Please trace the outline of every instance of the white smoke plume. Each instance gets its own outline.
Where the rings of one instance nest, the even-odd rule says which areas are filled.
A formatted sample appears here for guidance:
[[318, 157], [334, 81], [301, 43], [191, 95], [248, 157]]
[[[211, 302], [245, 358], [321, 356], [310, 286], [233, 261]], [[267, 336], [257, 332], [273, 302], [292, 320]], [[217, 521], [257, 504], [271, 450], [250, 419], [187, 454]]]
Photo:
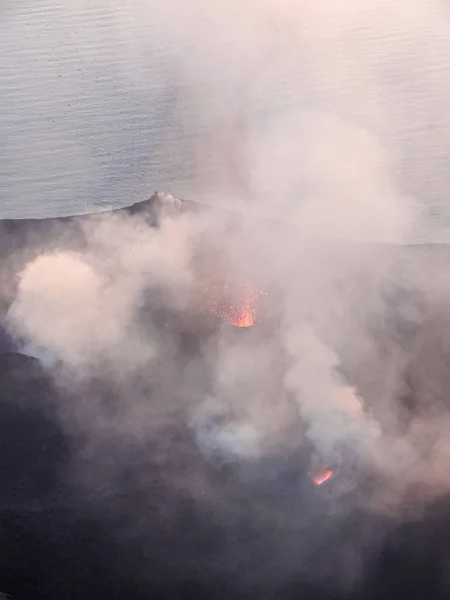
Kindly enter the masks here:
[[[144, 300], [143, 296], [150, 284], [162, 286], [170, 292], [166, 301], [182, 305], [190, 277], [189, 267], [190, 253], [189, 240], [193, 230], [185, 220], [167, 221], [159, 231], [152, 230], [138, 219], [129, 219], [113, 216], [106, 221], [101, 221], [87, 228], [86, 235], [90, 238], [88, 251], [76, 253], [61, 250], [39, 256], [25, 267], [19, 282], [17, 298], [10, 311], [9, 316], [18, 333], [69, 364], [85, 366], [96, 363], [107, 355], [118, 364], [130, 367], [152, 357], [155, 351], [149, 339], [142, 335], [135, 318]], [[51, 314], [51, 327], [47, 322]]]
[[[408, 242], [417, 223], [418, 207], [400, 181], [396, 154], [388, 144], [392, 121], [391, 98], [382, 80], [384, 64], [372, 65], [377, 43], [369, 34], [386, 27], [385, 47], [399, 55], [407, 51], [406, 35], [417, 41], [426, 35], [418, 22], [438, 23], [438, 12], [429, 1], [374, 5], [368, 2], [209, 2], [198, 0], [188, 4], [170, 0], [163, 4], [132, 2], [135, 19], [152, 21], [160, 41], [166, 40], [171, 65], [181, 82], [178, 119], [196, 139], [189, 150], [202, 165], [198, 198], [260, 216], [272, 215], [293, 229], [290, 236], [250, 218], [234, 230], [222, 222], [222, 215], [168, 217], [156, 232], [137, 217], [104, 218], [86, 228], [87, 247], [77, 253], [62, 250], [38, 256], [23, 269], [9, 319], [18, 335], [50, 351], [72, 369], [92, 376], [107, 363], [110, 383], [120, 397], [118, 413], [85, 425], [95, 433], [83, 449], [85, 461], [98, 454], [105, 456], [102, 477], [115, 471], [136, 443], [147, 452], [153, 434], [158, 438], [157, 461], [178, 488], [210, 506], [219, 500], [211, 484], [180, 467], [169, 475], [170, 454], [175, 451], [168, 430], [173, 426], [191, 427], [201, 452], [215, 464], [238, 463], [243, 477], [269, 478], [280, 455], [290, 455], [306, 442], [326, 465], [338, 465], [337, 477], [347, 478], [346, 465], [357, 464], [355, 478], [368, 473], [379, 481], [377, 508], [394, 505], [401, 511], [413, 488], [423, 485], [430, 497], [448, 491], [448, 418], [440, 390], [430, 389], [437, 369], [435, 346], [422, 363], [417, 357], [427, 344], [413, 336], [420, 349], [416, 354], [394, 333], [401, 327], [429, 326], [419, 307], [396, 300], [398, 293], [416, 289], [429, 314], [448, 301], [448, 285], [428, 282], [420, 265], [408, 264], [394, 247]], [[254, 287], [278, 291], [267, 299], [268, 311], [279, 319], [267, 336], [257, 327], [241, 336], [226, 325], [202, 341], [200, 350], [181, 364], [176, 354], [183, 317], [210, 295], [225, 292], [226, 278], [245, 283], [250, 273]], [[408, 368], [421, 394], [414, 418], [407, 417], [401, 403]], [[182, 316], [160, 334], [158, 318], [144, 309], [149, 303]], [[283, 80], [295, 81], [296, 102], [271, 103], [283, 96]], [[209, 260], [209, 272], [197, 271], [199, 239]], [[139, 370], [149, 379], [141, 389], [130, 383], [129, 376]], [[150, 487], [150, 477], [143, 467], [136, 475], [140, 485]], [[205, 362], [212, 374], [207, 386], [199, 373]], [[149, 61], [149, 47], [143, 43], [137, 56]], [[437, 27], [442, 46], [444, 25]], [[188, 101], [193, 104], [185, 114], [182, 107]], [[351, 65], [353, 79], [346, 78]]]
[[[246, 356], [228, 340], [220, 346], [216, 377], [217, 400], [241, 427], [233, 431], [235, 446], [254, 454], [256, 439], [268, 441], [285, 422], [289, 401], [277, 398], [276, 384], [293, 396], [299, 414], [308, 423], [307, 436], [325, 459], [336, 459], [340, 448], [349, 447], [359, 457], [368, 460], [376, 454], [381, 424], [370, 414], [359, 390], [340, 373], [339, 351], [358, 355], [358, 349], [370, 352], [372, 342], [365, 325], [374, 311], [382, 313], [387, 307], [377, 288], [385, 285], [391, 259], [378, 251], [336, 254], [336, 240], [404, 243], [416, 222], [416, 205], [398, 187], [384, 129], [391, 124], [386, 94], [377, 67], [369, 63], [378, 42], [361, 37], [364, 30], [377, 31], [383, 21], [393, 31], [414, 30], [418, 22], [399, 20], [399, 8], [384, 3], [376, 9], [367, 3], [298, 3], [246, 2], [238, 4], [194, 2], [181, 20], [182, 5], [174, 0], [161, 5], [136, 1], [129, 10], [135, 19], [152, 21], [160, 42], [165, 39], [172, 64], [192, 99], [187, 121], [181, 105], [187, 98], [181, 95], [179, 118], [188, 131], [204, 123], [194, 150], [198, 160], [222, 161], [222, 174], [199, 182], [201, 198], [260, 214], [269, 214], [296, 227], [297, 234], [287, 241], [268, 229], [248, 224], [240, 234], [230, 234], [214, 219], [193, 226], [193, 220], [167, 220], [158, 234], [136, 219], [113, 218], [90, 225], [87, 249], [76, 254], [60, 251], [40, 256], [25, 267], [9, 317], [20, 335], [73, 366], [84, 368], [111, 360], [117, 373], [159, 358], [158, 336], [151, 324], [144, 329], [140, 321], [143, 299], [149, 288], [163, 286], [169, 295], [163, 299], [180, 309], [187, 306], [193, 276], [194, 241], [200, 230], [210, 228], [209, 239], [227, 256], [235, 280], [246, 280], [245, 261], [250, 262], [255, 278], [264, 289], [276, 284], [282, 291], [277, 309], [282, 315], [279, 334], [288, 369], [283, 381], [259, 381], [261, 367], [270, 371], [274, 353], [262, 350], [260, 341], [251, 342]], [[276, 111], [268, 90], [280, 99], [284, 77], [299, 91], [295, 102]], [[358, 280], [373, 278], [363, 307], [353, 298]], [[141, 43], [136, 61], [149, 59], [145, 42], [127, 40], [128, 47]], [[431, 5], [423, 1], [417, 11], [430, 22], [435, 17]], [[402, 53], [403, 37], [386, 42]], [[350, 40], [363, 44], [365, 53], [356, 53]], [[350, 66], [359, 77], [348, 81], [345, 69]], [[238, 440], [240, 433], [253, 439], [251, 444]], [[222, 268], [212, 261], [211, 270]], [[357, 324], [353, 310], [359, 311]]]

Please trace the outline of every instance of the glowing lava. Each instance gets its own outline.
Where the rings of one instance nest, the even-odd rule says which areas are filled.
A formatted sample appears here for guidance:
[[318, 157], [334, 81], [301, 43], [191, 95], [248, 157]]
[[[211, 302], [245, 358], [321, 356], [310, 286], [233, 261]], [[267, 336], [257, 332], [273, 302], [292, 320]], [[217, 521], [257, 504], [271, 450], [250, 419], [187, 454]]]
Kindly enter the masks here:
[[237, 327], [242, 328], [247, 328], [253, 326], [255, 322], [254, 310], [253, 303], [250, 297], [248, 295], [244, 300], [240, 309], [234, 314], [230, 320], [231, 324]]
[[333, 474], [332, 470], [326, 469], [328, 470], [323, 471], [314, 477], [314, 481], [316, 485], [320, 485], [327, 481]]

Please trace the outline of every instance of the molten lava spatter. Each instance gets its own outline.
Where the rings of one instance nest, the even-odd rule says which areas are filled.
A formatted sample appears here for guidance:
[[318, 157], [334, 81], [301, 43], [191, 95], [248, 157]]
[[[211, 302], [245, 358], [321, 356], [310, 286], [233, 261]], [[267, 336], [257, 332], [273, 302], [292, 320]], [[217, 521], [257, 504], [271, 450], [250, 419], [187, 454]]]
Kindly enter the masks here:
[[318, 474], [318, 475], [314, 476], [314, 480], [315, 484], [319, 486], [320, 485], [327, 481], [333, 475], [333, 471], [329, 469], [327, 469]]
[[233, 314], [232, 313], [230, 321], [232, 325], [241, 328], [245, 328], [253, 326], [255, 322], [255, 315], [254, 304], [248, 295], [244, 300], [240, 308]]

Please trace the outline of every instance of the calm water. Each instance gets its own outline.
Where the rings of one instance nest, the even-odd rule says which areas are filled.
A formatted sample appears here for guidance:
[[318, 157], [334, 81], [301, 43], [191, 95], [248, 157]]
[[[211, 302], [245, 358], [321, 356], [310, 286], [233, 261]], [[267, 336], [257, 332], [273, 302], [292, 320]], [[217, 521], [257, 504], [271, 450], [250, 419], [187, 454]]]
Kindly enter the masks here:
[[[161, 187], [194, 199], [200, 181], [213, 181], [232, 171], [227, 152], [207, 156], [210, 135], [233, 122], [239, 132], [239, 109], [234, 110], [234, 122], [226, 113], [226, 107], [243, 92], [238, 79], [231, 76], [225, 101], [221, 73], [222, 63], [217, 64], [217, 81], [211, 75], [206, 94], [200, 93], [201, 85], [192, 78], [194, 70], [184, 75], [182, 66], [199, 60], [199, 54], [214, 54], [214, 36], [205, 47], [179, 35], [185, 17], [179, 16], [177, 36], [162, 36], [160, 10], [172, 0], [80, 0], [3, 0], [0, 13], [0, 216], [38, 216], [84, 212], [95, 207], [122, 205], [148, 197], [153, 190]], [[343, 26], [329, 26], [323, 39], [308, 41], [315, 53], [312, 59], [304, 53], [296, 57], [287, 35], [280, 36], [284, 43], [267, 59], [268, 69], [252, 87], [251, 107], [259, 114], [287, 110], [309, 103], [323, 107], [343, 106], [349, 119], [353, 113], [376, 129], [395, 156], [395, 171], [403, 190], [419, 199], [425, 210], [422, 235], [435, 239], [450, 239], [450, 152], [450, 28], [445, 1], [402, 0], [399, 6], [416, 6], [398, 21], [384, 19], [389, 2], [372, 0], [371, 9]], [[305, 40], [319, 17], [305, 10]], [[324, 0], [324, 24], [343, 17], [326, 11], [333, 3]], [[325, 42], [331, 38], [337, 47], [324, 54]], [[236, 29], [236, 41], [249, 35], [249, 31]], [[201, 27], [208, 31], [208, 18], [218, 18], [207, 14]], [[235, 42], [217, 38], [218, 47]], [[197, 160], [204, 140], [204, 160]], [[302, 37], [296, 29], [291, 38]], [[192, 7], [202, 4], [192, 0]]]

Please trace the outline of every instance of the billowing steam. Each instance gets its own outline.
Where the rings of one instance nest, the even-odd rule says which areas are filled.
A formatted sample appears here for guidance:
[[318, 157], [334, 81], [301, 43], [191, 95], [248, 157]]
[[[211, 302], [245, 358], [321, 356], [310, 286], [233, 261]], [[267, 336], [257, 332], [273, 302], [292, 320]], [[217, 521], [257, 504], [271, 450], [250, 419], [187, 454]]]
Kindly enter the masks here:
[[319, 452], [327, 462], [339, 461], [341, 454], [349, 450], [357, 455], [360, 460], [371, 460], [380, 431], [378, 424], [365, 413], [362, 400], [352, 388], [339, 376], [337, 360], [331, 349], [323, 344], [309, 327], [299, 327], [289, 332], [286, 339], [291, 365], [286, 374], [285, 386], [293, 392], [302, 416], [309, 425], [308, 435]]
[[[21, 275], [16, 299], [8, 315], [18, 335], [37, 346], [48, 350], [56, 357], [74, 366], [88, 367], [105, 359], [113, 360], [120, 369], [134, 366], [151, 358], [156, 351], [154, 337], [143, 335], [137, 315], [146, 301], [145, 295], [151, 285], [157, 285], [166, 291], [166, 303], [183, 306], [190, 275], [189, 267], [190, 253], [189, 239], [193, 232], [186, 220], [168, 221], [156, 232], [137, 219], [112, 217], [89, 228], [86, 233], [90, 240], [88, 250], [77, 253], [61, 251], [41, 255], [27, 265]], [[51, 314], [51, 325], [47, 322]]]
[[[287, 241], [253, 223], [230, 235], [211, 217], [203, 221], [165, 217], [161, 230], [155, 231], [135, 217], [103, 219], [86, 230], [87, 248], [77, 253], [59, 251], [39, 256], [22, 271], [17, 296], [8, 316], [19, 337], [76, 368], [91, 370], [106, 362], [118, 374], [145, 363], [165, 360], [166, 377], [171, 378], [170, 356], [163, 358], [154, 318], [144, 307], [155, 302], [179, 311], [187, 310], [196, 285], [193, 259], [201, 230], [227, 258], [228, 274], [239, 280], [246, 279], [243, 264], [251, 254], [250, 269], [265, 290], [275, 286], [282, 291], [274, 309], [280, 316], [278, 333], [286, 367], [283, 377], [271, 376], [277, 350], [263, 348], [266, 340], [250, 339], [243, 351], [240, 341], [220, 340], [214, 381], [214, 403], [220, 405], [222, 426], [206, 427], [204, 434], [196, 410], [210, 415], [210, 402], [200, 392], [191, 413], [203, 445], [215, 452], [226, 446], [243, 459], [265, 451], [264, 444], [280, 444], [290, 410], [306, 423], [305, 436], [325, 462], [339, 462], [349, 453], [365, 464], [375, 462], [383, 429], [356, 388], [340, 371], [340, 347], [348, 334], [345, 345], [364, 348], [370, 341], [365, 326], [377, 297], [370, 298], [371, 305], [359, 307], [361, 323], [356, 327], [344, 305], [353, 303], [353, 288], [347, 284], [358, 277], [375, 277], [382, 288], [384, 270], [390, 262], [374, 253], [343, 258], [335, 255], [336, 239], [402, 243], [409, 234], [415, 207], [398, 192], [392, 180], [389, 158], [378, 135], [360, 118], [353, 120], [338, 97], [331, 95], [329, 106], [296, 106], [262, 120], [256, 118], [255, 86], [264, 85], [275, 61], [310, 49], [316, 71], [305, 74], [304, 85], [321, 75], [320, 66], [331, 67], [325, 44], [336, 42], [347, 31], [359, 10], [354, 3], [337, 9], [327, 2], [318, 10], [306, 5], [245, 2], [238, 11], [226, 12], [222, 2], [211, 6], [197, 1], [195, 12], [209, 19], [216, 34], [231, 31], [240, 44], [217, 46], [217, 52], [210, 56], [211, 35], [194, 36], [195, 28], [176, 27], [178, 2], [168, 2], [159, 13], [161, 32], [182, 44], [192, 44], [195, 59], [181, 65], [183, 73], [193, 76], [193, 90], [205, 100], [205, 115], [224, 99], [216, 92], [253, 82], [239, 105], [231, 107], [245, 120], [240, 139], [235, 140], [246, 191], [216, 188], [211, 200], [232, 194], [233, 202], [245, 200], [296, 225], [298, 234]], [[296, 47], [284, 44], [282, 33], [270, 29], [274, 18], [286, 35], [293, 19], [309, 23], [321, 37], [314, 42], [308, 34]], [[256, 319], [248, 294], [227, 318], [237, 327], [250, 328]], [[337, 20], [331, 29], [324, 23], [330, 9]], [[239, 60], [243, 69], [218, 69]], [[223, 151], [219, 135], [214, 151]], [[211, 76], [216, 68], [220, 74], [220, 83]], [[249, 75], [257, 64], [256, 80]], [[210, 264], [212, 272], [222, 265]], [[381, 314], [384, 300], [379, 298]]]
[[[386, 139], [390, 116], [382, 83], [370, 64], [370, 36], [364, 33], [364, 55], [356, 51], [347, 35], [385, 27], [415, 34], [410, 2], [400, 2], [407, 18], [400, 23], [398, 3], [383, 4], [378, 14], [369, 2], [194, 1], [186, 13], [185, 3], [169, 0], [152, 12], [146, 3], [135, 1], [136, 19], [157, 18], [159, 37], [166, 40], [178, 73], [199, 113], [183, 122], [188, 132], [205, 123], [194, 156], [211, 163], [210, 176], [198, 181], [203, 201], [241, 208], [242, 213], [270, 214], [291, 227], [293, 232], [243, 217], [238, 228], [227, 228], [220, 213], [178, 215], [174, 204], [157, 231], [138, 216], [106, 216], [85, 226], [86, 246], [75, 253], [60, 249], [35, 257], [21, 271], [17, 294], [9, 313], [9, 325], [23, 342], [46, 351], [86, 382], [96, 376], [107, 378], [119, 406], [105, 416], [99, 406], [77, 414], [77, 424], [93, 434], [82, 450], [84, 457], [106, 456], [101, 475], [113, 488], [114, 475], [138, 446], [146, 458], [133, 463], [136, 485], [150, 493], [151, 481], [145, 462], [150, 455], [174, 486], [210, 509], [223, 499], [205, 475], [172, 465], [170, 457], [178, 451], [172, 427], [188, 433], [206, 469], [234, 465], [245, 482], [270, 484], [277, 498], [274, 519], [283, 520], [277, 477], [289, 461], [297, 468], [307, 450], [320, 467], [313, 474], [321, 490], [352, 478], [352, 485], [369, 476], [377, 480], [377, 502], [367, 500], [367, 507], [401, 507], [411, 488], [423, 485], [430, 496], [449, 490], [448, 419], [444, 401], [433, 387], [435, 346], [419, 367], [429, 367], [413, 418], [403, 404], [407, 375], [419, 376], [413, 364], [414, 344], [424, 347], [416, 333], [423, 324], [422, 302], [429, 314], [448, 299], [448, 286], [434, 282], [430, 287], [422, 269], [398, 258], [399, 251], [378, 242], [405, 243], [416, 224], [416, 206], [399, 187]], [[260, 95], [262, 88], [283, 96], [282, 77], [297, 81], [298, 99], [280, 113], [273, 109], [270, 94]], [[209, 301], [223, 295], [222, 324], [203, 335], [200, 314], [211, 315]], [[180, 357], [181, 333], [192, 328], [198, 335], [200, 347]], [[289, 507], [289, 528], [306, 531], [300, 512]], [[398, 300], [405, 289], [418, 291], [419, 308]], [[433, 20], [430, 2], [418, 2], [420, 15]], [[360, 78], [348, 82], [345, 69], [351, 63]], [[300, 487], [291, 476], [289, 493], [298, 499]], [[397, 50], [403, 51], [403, 37], [388, 42]], [[233, 283], [250, 294], [233, 297]], [[219, 514], [227, 514], [228, 487]], [[217, 160], [224, 167], [214, 175]]]

